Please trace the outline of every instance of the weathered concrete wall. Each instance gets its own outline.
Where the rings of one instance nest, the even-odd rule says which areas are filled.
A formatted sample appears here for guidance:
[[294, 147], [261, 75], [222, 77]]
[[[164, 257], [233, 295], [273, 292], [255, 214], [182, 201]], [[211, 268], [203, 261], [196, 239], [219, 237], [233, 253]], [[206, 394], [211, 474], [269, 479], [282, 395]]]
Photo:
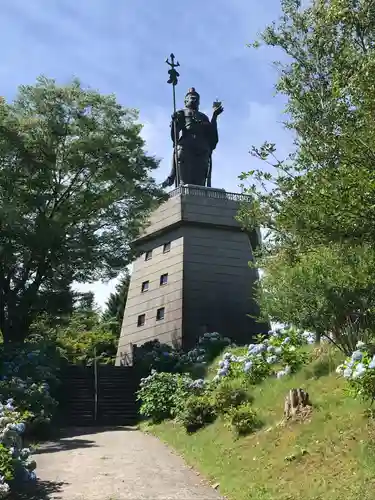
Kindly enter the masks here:
[[[251, 335], [261, 330], [248, 315], [256, 312], [256, 306], [252, 298], [252, 288], [257, 276], [256, 271], [249, 268], [248, 263], [252, 258], [252, 250], [248, 235], [242, 231], [235, 218], [240, 204], [234, 195], [225, 196], [225, 192], [205, 188], [189, 189], [184, 188], [173, 196], [153, 213], [150, 225], [137, 242], [141, 251], [152, 250], [152, 258], [146, 261], [144, 253], [134, 264], [117, 355], [117, 364], [121, 363], [122, 354], [130, 352], [132, 343], [138, 345], [156, 338], [163, 342], [191, 347], [204, 331], [217, 331], [240, 343], [250, 341]], [[156, 310], [161, 307], [165, 307], [165, 318], [159, 322], [156, 318]], [[160, 286], [160, 276], [168, 272], [168, 284]], [[142, 282], [149, 280], [149, 291], [141, 293]], [[145, 314], [145, 324], [137, 327], [137, 321], [140, 314]], [[163, 245], [171, 241], [171, 247], [169, 253], [163, 253]]]
[[257, 313], [257, 308], [253, 298], [253, 285], [258, 276], [256, 270], [250, 268], [248, 264], [252, 257], [252, 251], [249, 239], [246, 233], [238, 231], [230, 231], [222, 229], [199, 227], [187, 227], [184, 236], [184, 288], [183, 303], [184, 317], [183, 332], [184, 346], [189, 348], [195, 344], [198, 337], [205, 330], [210, 332], [217, 331], [239, 343], [250, 342], [252, 335], [259, 331], [259, 327], [248, 315]]
[[[160, 341], [173, 345], [181, 345], [182, 327], [182, 299], [183, 277], [183, 238], [175, 232], [168, 235], [167, 239], [161, 237], [153, 241], [152, 259], [145, 261], [145, 254], [141, 255], [134, 263], [118, 348], [116, 364], [120, 364], [121, 357], [131, 352], [131, 344], [140, 345], [157, 337]], [[165, 316], [163, 320], [156, 320], [157, 309], [165, 307]], [[160, 286], [160, 276], [168, 272], [168, 283]], [[138, 317], [145, 313], [145, 322], [144, 326], [138, 326]], [[170, 242], [171, 246], [169, 253], [163, 253], [163, 244]], [[142, 285], [144, 281], [149, 281], [148, 291], [142, 292]]]

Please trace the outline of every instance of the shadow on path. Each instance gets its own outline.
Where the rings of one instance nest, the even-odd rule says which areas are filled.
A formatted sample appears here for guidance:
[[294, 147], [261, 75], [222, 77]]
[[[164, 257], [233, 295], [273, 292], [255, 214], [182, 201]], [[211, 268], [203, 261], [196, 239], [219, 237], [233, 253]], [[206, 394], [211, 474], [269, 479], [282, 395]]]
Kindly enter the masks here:
[[135, 427], [83, 427], [79, 428], [67, 428], [58, 430], [50, 441], [43, 443], [34, 450], [32, 454], [35, 455], [51, 453], [55, 453], [61, 451], [69, 451], [77, 449], [85, 449], [99, 446], [97, 445], [94, 440], [86, 439], [82, 436], [88, 435], [93, 436], [91, 435], [116, 431], [133, 431], [138, 429]]
[[[12, 493], [8, 498], [10, 500], [51, 500], [51, 494], [62, 493], [62, 488], [68, 484], [63, 482], [43, 481], [37, 481], [35, 484], [26, 486], [21, 490], [16, 493]], [[58, 495], [53, 498], [57, 500], [63, 497]]]
[[33, 450], [32, 455], [44, 454], [51, 453], [55, 453], [61, 451], [69, 451], [77, 449], [82, 449], [89, 448], [97, 446], [94, 441], [85, 439], [59, 439], [59, 440], [51, 442], [44, 444], [37, 448]]
[[137, 426], [132, 427], [126, 426], [102, 426], [92, 427], [88, 426], [86, 427], [71, 427], [63, 428], [59, 429], [54, 437], [55, 439], [64, 438], [70, 438], [79, 436], [80, 437], [86, 435], [91, 435], [109, 432], [118, 431], [134, 431], [139, 430]]

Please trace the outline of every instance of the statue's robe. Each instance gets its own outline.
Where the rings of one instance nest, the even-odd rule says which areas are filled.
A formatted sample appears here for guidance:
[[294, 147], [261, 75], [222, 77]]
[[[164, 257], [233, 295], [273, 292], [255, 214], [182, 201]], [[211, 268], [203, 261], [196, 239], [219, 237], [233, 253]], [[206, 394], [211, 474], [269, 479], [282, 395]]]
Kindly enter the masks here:
[[[176, 112], [176, 119], [172, 120], [171, 127], [171, 137], [175, 148], [175, 132], [177, 137], [177, 160], [179, 164], [180, 184], [191, 184], [203, 186], [211, 184], [211, 171], [212, 153], [218, 142], [218, 134], [216, 122], [212, 123], [207, 116], [199, 111], [188, 109], [183, 109]], [[177, 185], [176, 172], [176, 155], [174, 152], [172, 163], [172, 170], [167, 180], [169, 185], [173, 184]]]

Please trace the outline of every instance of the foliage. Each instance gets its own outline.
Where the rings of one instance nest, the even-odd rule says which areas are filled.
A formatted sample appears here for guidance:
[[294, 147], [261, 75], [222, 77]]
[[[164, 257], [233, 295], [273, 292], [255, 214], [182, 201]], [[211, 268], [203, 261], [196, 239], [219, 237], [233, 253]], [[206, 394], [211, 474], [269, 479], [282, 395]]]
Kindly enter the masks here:
[[342, 364], [337, 367], [337, 373], [341, 375], [348, 380], [350, 389], [349, 393], [355, 397], [360, 397], [367, 402], [373, 404], [375, 400], [375, 359], [374, 346], [366, 346], [365, 342], [359, 341], [355, 350]]
[[154, 423], [173, 417], [183, 407], [183, 403], [189, 392], [189, 386], [192, 381], [189, 377], [180, 374], [166, 373], [158, 373], [154, 370], [151, 374], [141, 380], [140, 387], [136, 398], [141, 402], [140, 414], [147, 418]]
[[118, 338], [120, 335], [122, 323], [128, 292], [130, 281], [130, 274], [126, 271], [119, 281], [116, 287], [115, 293], [111, 293], [107, 301], [105, 310], [102, 316], [102, 321], [109, 324], [111, 330], [114, 335]]
[[286, 97], [286, 128], [293, 132], [295, 149], [285, 161], [277, 158], [276, 145], [268, 142], [252, 150], [253, 155], [264, 162], [265, 168], [244, 173], [240, 178], [251, 183], [244, 190], [252, 195], [252, 203], [244, 204], [238, 218], [245, 227], [262, 226], [268, 230], [258, 264], [265, 272], [265, 278], [261, 285], [264, 290], [261, 306], [265, 315], [269, 314], [284, 322], [292, 322], [302, 328], [314, 329], [319, 334], [332, 332], [336, 335], [348, 328], [354, 314], [358, 325], [374, 326], [373, 305], [374, 260], [375, 208], [375, 173], [373, 167], [375, 148], [373, 67], [375, 59], [375, 19], [373, 3], [356, 0], [317, 0], [307, 3], [296, 0], [283, 0], [281, 19], [265, 29], [255, 46], [264, 45], [282, 50], [283, 60], [275, 64], [280, 73], [276, 91]]
[[228, 412], [226, 416], [227, 426], [230, 427], [237, 437], [244, 436], [253, 432], [259, 428], [261, 424], [256, 412], [250, 403], [246, 403], [231, 408]]
[[24, 421], [27, 425], [26, 430], [28, 434], [39, 435], [41, 431], [49, 428], [57, 406], [55, 396], [59, 383], [59, 370], [62, 360], [56, 346], [45, 341], [37, 342], [35, 338], [19, 347], [2, 345], [0, 349], [0, 393], [4, 399], [12, 399], [20, 412], [24, 415]]
[[167, 344], [163, 344], [156, 340], [149, 341], [136, 349], [135, 354], [135, 363], [139, 372], [143, 375], [148, 375], [153, 369], [159, 372], [184, 373], [188, 372], [192, 374], [204, 371], [197, 368], [205, 368], [208, 362], [212, 361], [224, 348], [229, 346], [231, 342], [228, 338], [222, 337], [216, 332], [211, 333], [207, 333], [198, 339], [197, 346], [188, 352], [184, 352], [174, 348]]
[[308, 379], [317, 379], [328, 375], [334, 373], [339, 363], [343, 362], [344, 354], [339, 350], [330, 342], [326, 342], [321, 344], [310, 353], [309, 361], [303, 368], [303, 372], [307, 380]]
[[206, 424], [211, 423], [216, 419], [216, 410], [209, 396], [204, 394], [202, 395], [191, 395], [186, 400], [182, 411], [177, 416], [178, 421], [180, 422], [189, 433], [194, 432], [206, 425]]
[[[198, 340], [197, 347], [197, 351], [190, 351], [190, 356], [191, 358], [196, 354], [194, 362], [199, 362], [201, 361], [210, 362], [218, 356], [223, 350], [225, 348], [231, 345], [231, 340], [227, 337], [223, 337], [217, 332], [208, 332], [202, 335]], [[200, 356], [203, 356], [203, 359], [200, 359]]]
[[96, 355], [97, 361], [102, 364], [110, 364], [114, 362], [117, 348], [118, 338], [111, 330], [110, 325], [101, 321], [99, 313], [95, 310], [83, 309], [79, 305], [69, 317], [61, 318], [60, 325], [51, 325], [48, 318], [44, 317], [40, 317], [32, 326], [33, 337], [57, 347], [60, 357], [66, 361], [75, 364], [82, 364], [86, 366], [91, 366]]
[[222, 415], [230, 412], [232, 408], [235, 408], [245, 403], [250, 403], [252, 398], [250, 396], [242, 379], [237, 379], [229, 380], [225, 379], [219, 383], [212, 393], [212, 398], [213, 404], [217, 412]]
[[181, 367], [180, 358], [181, 356], [180, 351], [174, 350], [170, 345], [161, 343], [157, 340], [152, 340], [136, 348], [134, 356], [134, 364], [136, 365], [137, 369], [141, 375], [146, 376], [153, 370], [158, 372], [175, 373], [180, 373], [183, 371]]
[[283, 330], [270, 331], [268, 336], [259, 336], [257, 344], [250, 344], [249, 347], [238, 355], [228, 352], [224, 353], [223, 357], [219, 362], [216, 376], [214, 378], [215, 382], [227, 377], [232, 378], [244, 378], [251, 384], [257, 384], [261, 382], [270, 375], [274, 375], [280, 378], [284, 376], [297, 371], [307, 360], [307, 354], [304, 346], [314, 341], [313, 334], [306, 332], [302, 332], [293, 328], [287, 328]]
[[36, 467], [36, 462], [31, 458], [29, 449], [23, 448], [22, 435], [25, 432], [26, 426], [23, 420], [27, 419], [27, 415], [23, 414], [16, 410], [13, 399], [9, 399], [5, 402], [0, 402], [0, 498], [5, 498], [13, 487], [16, 487], [18, 483], [28, 481], [35, 481], [36, 476], [34, 471]]
[[100, 322], [97, 314], [90, 316], [80, 313], [74, 313], [70, 319], [69, 323], [64, 327], [59, 328], [53, 336], [58, 346], [60, 347], [62, 355], [71, 363], [76, 364], [82, 364], [89, 367], [93, 362], [96, 356], [98, 362], [104, 364], [109, 364], [113, 363], [116, 355], [117, 345], [117, 338], [112, 332], [107, 330], [107, 325]]
[[158, 165], [155, 159], [146, 155], [135, 111], [122, 108], [113, 95], [102, 95], [93, 90], [83, 88], [77, 80], [66, 86], [59, 86], [52, 80], [41, 77], [34, 86], [29, 85], [21, 86], [16, 100], [12, 103], [0, 102], [0, 263], [0, 327], [5, 342], [20, 342], [27, 337], [31, 323], [42, 309], [43, 297], [52, 290], [66, 287], [74, 281], [86, 282], [113, 277], [133, 259], [134, 251], [131, 244], [145, 223], [151, 210], [164, 196], [149, 175]]
[[[193, 436], [188, 435], [183, 428], [172, 421], [166, 421], [149, 429], [165, 442], [205, 477], [210, 478], [211, 483], [219, 483], [219, 496], [239, 500], [255, 500], [296, 499], [313, 500], [322, 499], [373, 500], [373, 491], [366, 486], [373, 480], [375, 472], [375, 420], [364, 418], [364, 411], [367, 405], [360, 400], [346, 396], [347, 380], [333, 373], [317, 378], [306, 379], [304, 368], [289, 377], [278, 379], [270, 377], [261, 384], [251, 387], [251, 395], [255, 398], [252, 407], [263, 424], [261, 429], [236, 440], [225, 419], [218, 418], [213, 424], [206, 426]], [[303, 423], [289, 423], [285, 426], [279, 426], [283, 416], [285, 394], [293, 387], [301, 387], [310, 394], [313, 404], [311, 419]], [[329, 343], [321, 345], [332, 349], [339, 362], [342, 355]], [[298, 456], [295, 460], [286, 461], [292, 455]], [[314, 345], [307, 349], [315, 353]], [[305, 368], [311, 369], [309, 361]], [[303, 456], [301, 450], [308, 451]]]
[[317, 331], [322, 335], [331, 333], [336, 344], [348, 355], [365, 330], [375, 326], [375, 290], [373, 270], [375, 269], [375, 253], [372, 245], [332, 244], [328, 246], [318, 245], [291, 258], [286, 252], [279, 252], [277, 256], [267, 261], [266, 271], [258, 291], [258, 298], [263, 314], [279, 320], [294, 324], [301, 328]]

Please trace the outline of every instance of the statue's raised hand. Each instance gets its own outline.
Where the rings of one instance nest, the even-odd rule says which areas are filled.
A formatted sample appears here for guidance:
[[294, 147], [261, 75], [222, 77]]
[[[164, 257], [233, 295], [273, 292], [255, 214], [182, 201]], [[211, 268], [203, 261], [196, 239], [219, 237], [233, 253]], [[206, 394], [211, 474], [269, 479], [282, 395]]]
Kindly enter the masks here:
[[224, 110], [224, 109], [221, 102], [217, 101], [216, 100], [213, 104], [213, 117], [215, 117], [215, 118], [221, 114]]

